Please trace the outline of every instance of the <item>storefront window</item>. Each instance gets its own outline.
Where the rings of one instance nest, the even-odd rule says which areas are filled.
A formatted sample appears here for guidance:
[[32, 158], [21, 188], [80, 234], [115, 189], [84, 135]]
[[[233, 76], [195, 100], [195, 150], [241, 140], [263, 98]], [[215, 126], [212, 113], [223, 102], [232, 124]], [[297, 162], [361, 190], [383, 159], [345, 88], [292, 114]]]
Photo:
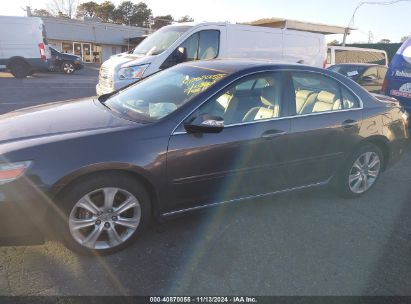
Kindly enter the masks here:
[[71, 42], [62, 42], [62, 49], [63, 53], [68, 53], [73, 54], [73, 43]]

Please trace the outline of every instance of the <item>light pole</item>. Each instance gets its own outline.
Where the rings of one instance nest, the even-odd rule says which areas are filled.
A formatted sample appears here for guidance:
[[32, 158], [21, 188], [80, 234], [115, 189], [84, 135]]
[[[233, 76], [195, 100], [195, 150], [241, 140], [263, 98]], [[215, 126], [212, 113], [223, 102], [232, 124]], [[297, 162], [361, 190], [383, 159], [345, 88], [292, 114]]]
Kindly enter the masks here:
[[342, 46], [344, 46], [346, 45], [346, 41], [350, 28], [352, 25], [354, 21], [355, 15], [359, 9], [361, 7], [364, 5], [383, 5], [385, 6], [395, 4], [401, 2], [410, 2], [411, 0], [394, 0], [392, 1], [379, 2], [375, 1], [364, 1], [359, 3], [355, 9], [349, 22], [348, 25], [345, 30], [343, 39]]

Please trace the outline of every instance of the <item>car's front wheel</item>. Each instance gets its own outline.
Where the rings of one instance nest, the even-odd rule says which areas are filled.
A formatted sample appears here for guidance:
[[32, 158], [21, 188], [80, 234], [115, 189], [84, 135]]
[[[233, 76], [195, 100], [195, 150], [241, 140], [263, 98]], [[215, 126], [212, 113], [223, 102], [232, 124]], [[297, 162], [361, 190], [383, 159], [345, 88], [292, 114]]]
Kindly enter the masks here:
[[84, 179], [71, 186], [64, 194], [62, 201], [63, 220], [59, 221], [60, 230], [67, 246], [71, 249], [80, 253], [98, 253], [103, 254], [115, 252], [123, 248], [136, 238], [149, 219], [150, 213], [150, 198], [146, 190], [137, 180], [130, 176], [121, 174], [103, 174], [88, 179]]
[[62, 69], [63, 73], [68, 74], [73, 74], [75, 71], [75, 67], [73, 63], [68, 61], [64, 61], [61, 66], [61, 71]]
[[337, 187], [339, 194], [345, 197], [357, 197], [362, 195], [371, 189], [376, 183], [380, 176], [383, 166], [383, 155], [379, 147], [371, 143], [367, 143], [358, 148], [347, 161], [344, 167], [343, 167], [337, 180]]

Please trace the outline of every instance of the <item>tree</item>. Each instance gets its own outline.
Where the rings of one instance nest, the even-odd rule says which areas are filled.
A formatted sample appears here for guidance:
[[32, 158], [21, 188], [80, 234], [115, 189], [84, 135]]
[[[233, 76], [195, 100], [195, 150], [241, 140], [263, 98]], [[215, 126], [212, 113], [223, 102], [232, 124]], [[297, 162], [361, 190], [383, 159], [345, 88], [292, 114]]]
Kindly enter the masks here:
[[188, 15], [184, 15], [186, 16], [182, 16], [177, 22], [181, 23], [184, 22], [194, 22], [194, 19]]
[[54, 15], [61, 17], [65, 17], [72, 18], [74, 15], [76, 11], [77, 5], [78, 0], [51, 0], [50, 4], [48, 6], [49, 11]]
[[388, 44], [392, 41], [389, 39], [381, 39], [379, 43], [386, 44]]
[[115, 17], [115, 5], [110, 1], [106, 1], [97, 6], [98, 7], [95, 16], [99, 18], [104, 22], [113, 22]]
[[97, 13], [98, 10], [100, 6], [96, 2], [92, 1], [88, 1], [90, 2], [85, 2], [81, 4], [77, 7], [77, 11], [76, 16], [78, 18], [85, 18], [83, 17], [91, 18], [96, 17]]
[[170, 15], [167, 15], [163, 16], [158, 16], [154, 18], [153, 24], [152, 28], [156, 30], [159, 29], [164, 26], [169, 25], [174, 21], [173, 17]]
[[330, 42], [327, 44], [331, 46], [336, 46], [340, 45], [340, 42], [338, 40], [334, 40]]
[[34, 11], [32, 15], [34, 16], [38, 16], [43, 17], [52, 16], [52, 15], [48, 10], [44, 9], [34, 9]]
[[137, 14], [137, 5], [136, 5], [130, 1], [124, 1], [116, 8], [115, 13], [116, 18], [116, 23], [131, 25], [131, 21], [133, 17]]
[[136, 5], [137, 11], [136, 15], [132, 17], [131, 24], [142, 27], [149, 27], [152, 16], [152, 12], [145, 3], [141, 2]]
[[144, 27], [142, 26], [148, 27], [152, 16], [152, 12], [145, 3], [141, 2], [137, 4], [135, 4], [130, 1], [123, 1], [116, 9], [114, 13], [114, 17], [113, 19], [115, 23], [123, 24], [128, 25], [139, 26]]

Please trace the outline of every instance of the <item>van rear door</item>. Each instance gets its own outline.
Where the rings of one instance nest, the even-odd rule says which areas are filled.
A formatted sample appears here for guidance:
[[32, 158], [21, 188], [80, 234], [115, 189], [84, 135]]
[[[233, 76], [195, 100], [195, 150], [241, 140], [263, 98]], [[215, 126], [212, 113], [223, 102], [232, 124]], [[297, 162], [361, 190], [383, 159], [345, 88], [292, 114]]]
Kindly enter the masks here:
[[322, 46], [322, 41], [318, 35], [308, 35], [304, 33], [292, 32], [285, 30], [283, 38], [284, 47], [283, 54], [283, 59], [288, 62], [305, 64], [321, 68], [324, 68], [324, 64], [326, 59], [326, 47], [324, 41], [324, 46]]

